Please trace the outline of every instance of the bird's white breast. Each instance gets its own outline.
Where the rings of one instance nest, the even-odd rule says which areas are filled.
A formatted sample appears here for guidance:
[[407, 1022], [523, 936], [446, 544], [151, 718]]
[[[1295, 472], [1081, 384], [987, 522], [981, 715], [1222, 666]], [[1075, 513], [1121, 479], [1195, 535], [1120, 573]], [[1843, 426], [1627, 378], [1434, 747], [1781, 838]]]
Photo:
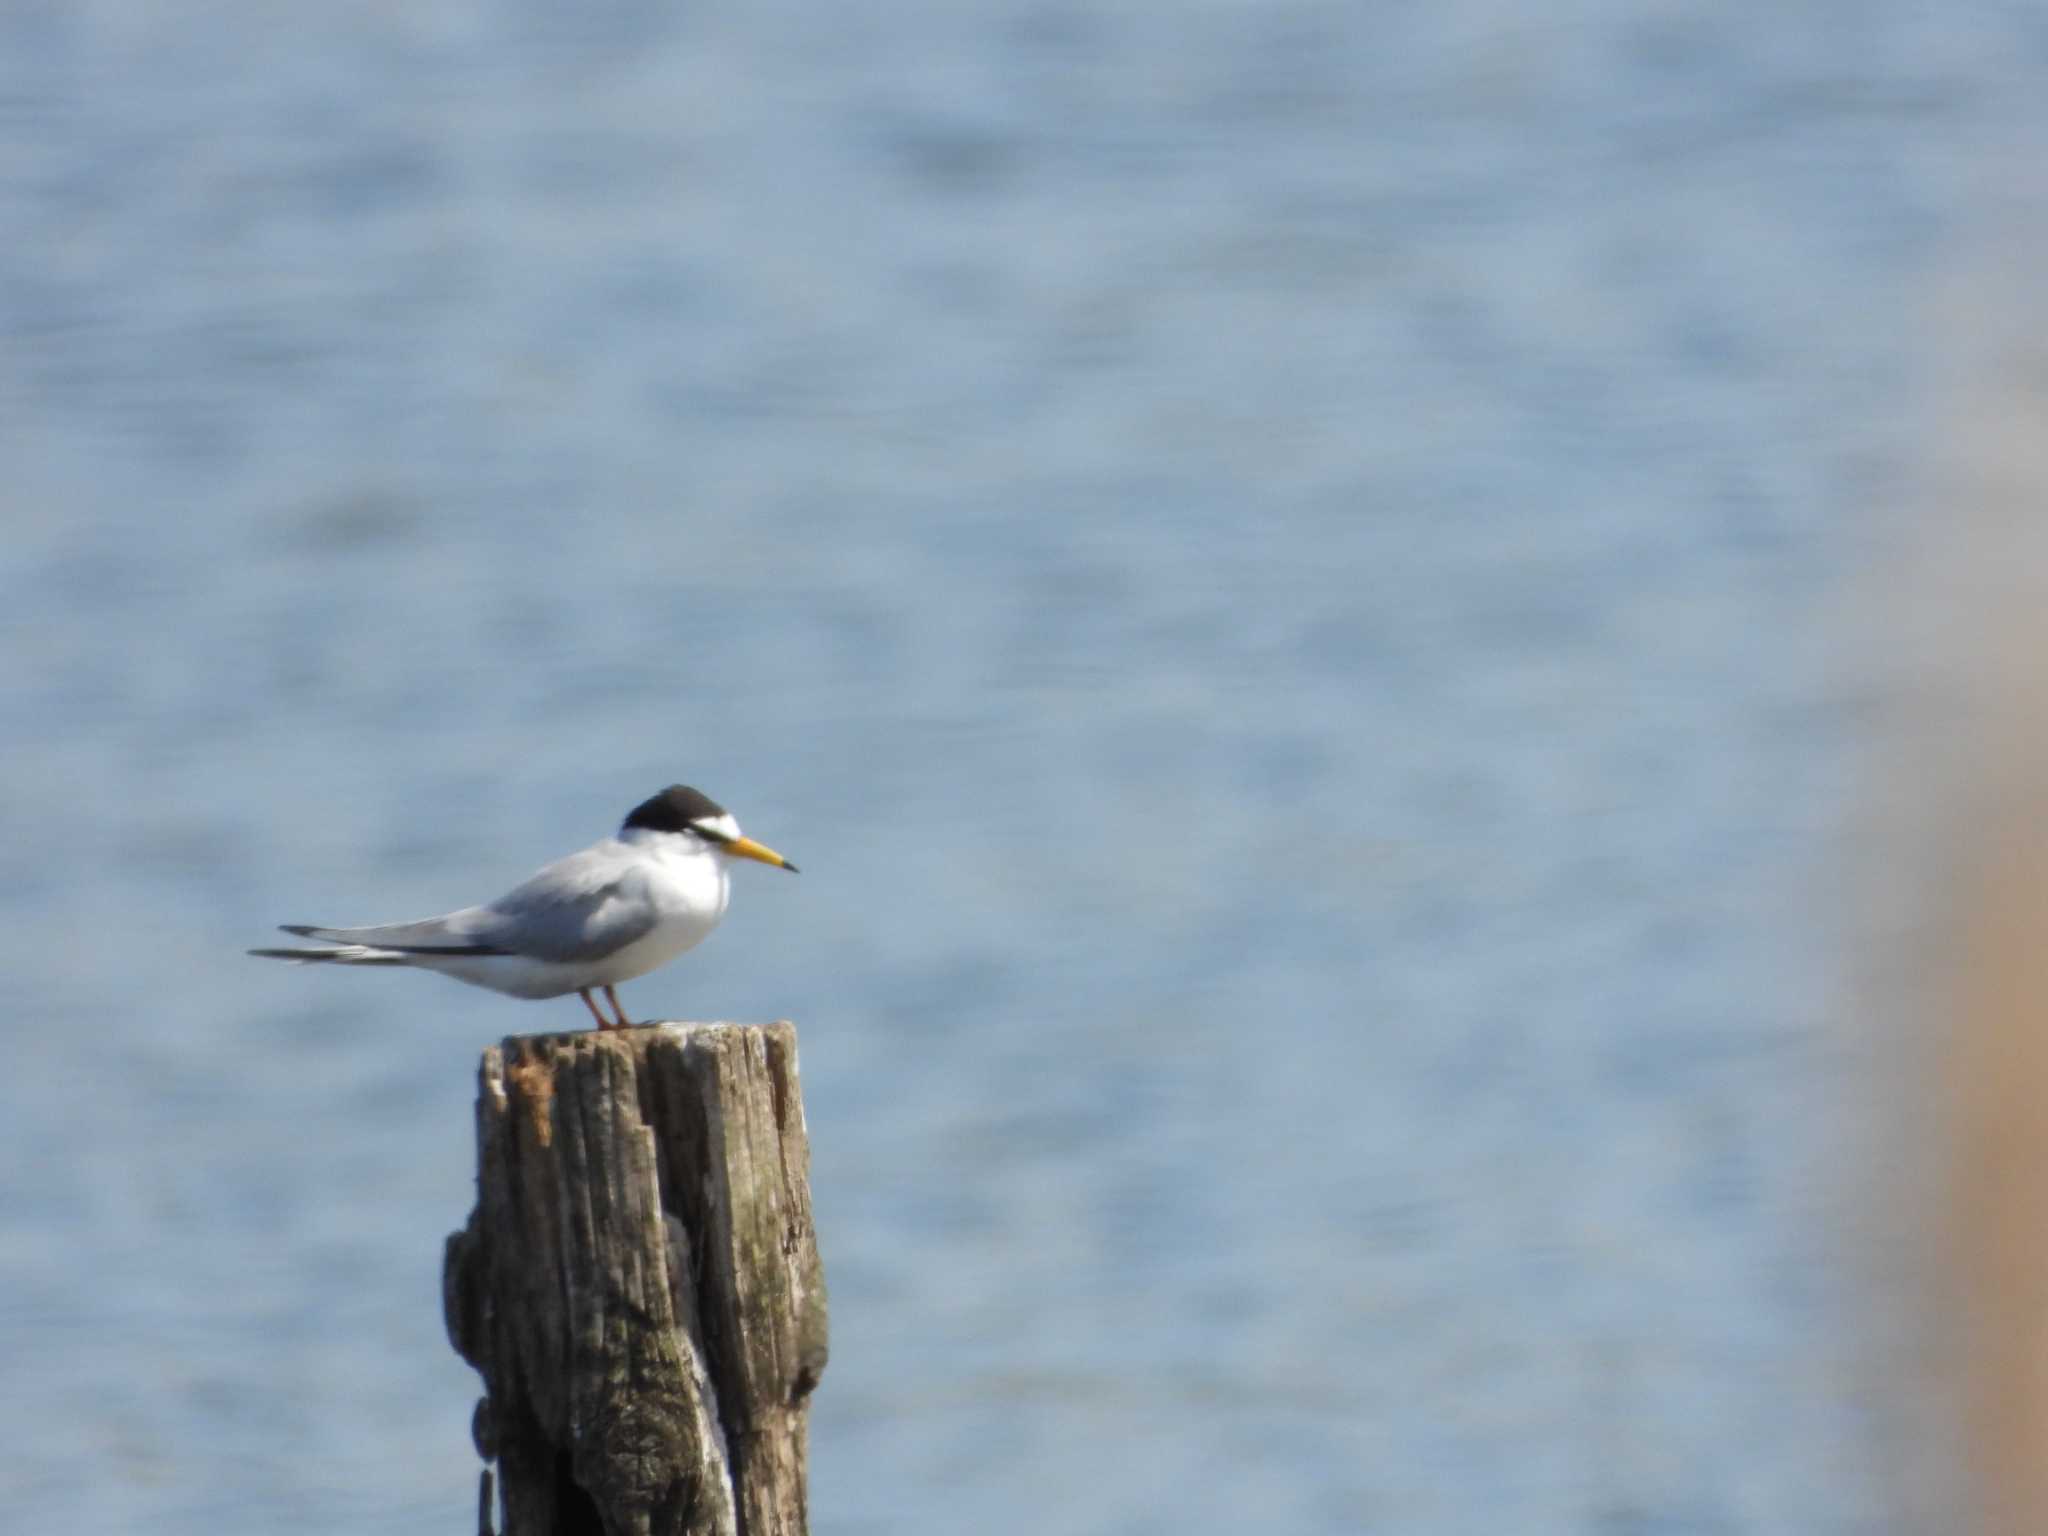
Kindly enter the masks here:
[[591, 968], [601, 981], [614, 984], [646, 974], [700, 943], [720, 922], [729, 902], [730, 880], [725, 861], [693, 841], [662, 836], [641, 849], [646, 856], [646, 897], [655, 907], [656, 924], [648, 933]]

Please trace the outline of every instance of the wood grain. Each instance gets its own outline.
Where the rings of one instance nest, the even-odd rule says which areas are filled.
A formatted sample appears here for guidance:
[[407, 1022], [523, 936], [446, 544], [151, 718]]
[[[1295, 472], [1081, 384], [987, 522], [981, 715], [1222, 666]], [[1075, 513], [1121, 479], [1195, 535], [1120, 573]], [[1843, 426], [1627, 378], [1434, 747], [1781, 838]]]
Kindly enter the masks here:
[[827, 1304], [808, 1190], [808, 1153], [792, 1025], [669, 1024], [509, 1039], [483, 1053], [477, 1106], [478, 1202], [466, 1227], [447, 1240], [443, 1297], [452, 1344], [486, 1381], [474, 1428], [479, 1453], [496, 1464], [503, 1536], [799, 1536], [806, 1531], [806, 1406], [827, 1358]]

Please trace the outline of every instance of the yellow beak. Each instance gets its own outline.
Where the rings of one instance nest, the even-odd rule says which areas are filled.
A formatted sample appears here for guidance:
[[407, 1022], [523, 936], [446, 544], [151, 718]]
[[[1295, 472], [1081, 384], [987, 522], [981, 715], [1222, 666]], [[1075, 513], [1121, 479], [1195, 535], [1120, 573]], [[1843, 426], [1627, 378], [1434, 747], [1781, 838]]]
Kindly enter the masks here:
[[793, 873], [798, 872], [797, 867], [777, 852], [747, 837], [739, 837], [722, 844], [728, 854], [746, 858], [784, 869]]

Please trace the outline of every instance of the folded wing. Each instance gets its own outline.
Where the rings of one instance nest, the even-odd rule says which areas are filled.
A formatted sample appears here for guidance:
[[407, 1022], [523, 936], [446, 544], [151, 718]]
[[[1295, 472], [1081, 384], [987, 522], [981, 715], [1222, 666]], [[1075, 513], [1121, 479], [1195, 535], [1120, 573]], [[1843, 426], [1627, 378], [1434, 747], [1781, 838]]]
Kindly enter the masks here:
[[660, 914], [644, 871], [594, 848], [553, 863], [495, 902], [416, 921], [355, 927], [283, 925], [284, 932], [341, 946], [335, 951], [285, 950], [257, 951], [266, 957], [305, 960], [325, 959], [360, 964], [431, 963], [437, 958], [513, 956], [554, 963], [586, 963], [604, 958], [642, 938], [657, 926]]
[[351, 948], [382, 951], [393, 955], [484, 955], [510, 953], [494, 943], [476, 936], [472, 920], [486, 909], [467, 909], [458, 913], [406, 923], [339, 928], [304, 925], [282, 925], [282, 931]]
[[524, 884], [477, 912], [475, 920], [456, 925], [466, 942], [488, 944], [528, 958], [557, 963], [581, 963], [602, 959], [648, 935], [658, 924], [660, 915], [644, 871], [590, 850], [552, 864]]

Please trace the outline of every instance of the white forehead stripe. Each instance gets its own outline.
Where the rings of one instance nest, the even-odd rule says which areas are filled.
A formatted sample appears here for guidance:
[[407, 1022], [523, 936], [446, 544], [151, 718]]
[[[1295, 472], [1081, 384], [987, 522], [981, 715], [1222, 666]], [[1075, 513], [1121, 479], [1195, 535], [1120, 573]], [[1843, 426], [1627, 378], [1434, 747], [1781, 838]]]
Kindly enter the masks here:
[[736, 820], [729, 812], [715, 817], [697, 818], [691, 825], [706, 829], [727, 839], [737, 839], [742, 835]]

